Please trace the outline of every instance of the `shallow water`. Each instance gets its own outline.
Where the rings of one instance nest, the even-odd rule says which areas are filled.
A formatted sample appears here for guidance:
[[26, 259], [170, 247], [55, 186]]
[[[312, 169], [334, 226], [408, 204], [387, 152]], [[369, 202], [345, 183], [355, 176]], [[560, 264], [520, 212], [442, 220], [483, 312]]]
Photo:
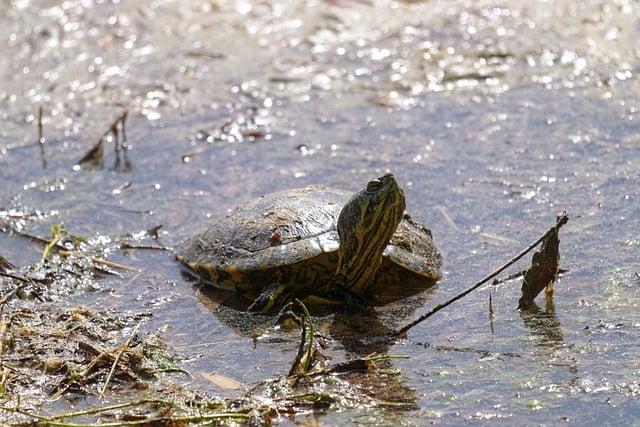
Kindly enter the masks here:
[[[172, 247], [238, 203], [272, 191], [319, 183], [355, 190], [386, 170], [394, 173], [405, 189], [409, 212], [429, 226], [444, 257], [443, 280], [419, 297], [380, 309], [378, 318], [326, 317], [321, 326], [334, 341], [328, 351], [337, 361], [380, 351], [411, 356], [393, 363], [402, 373], [400, 388], [416, 398], [417, 410], [356, 409], [324, 414], [320, 422], [482, 424], [639, 423], [640, 376], [638, 299], [640, 230], [640, 112], [638, 2], [598, 2], [403, 2], [336, 0], [325, 2], [200, 2], [158, 1], [143, 5], [129, 1], [5, 2], [0, 11], [0, 36], [5, 52], [0, 61], [0, 209], [44, 213], [25, 222], [25, 230], [47, 236], [50, 223], [64, 222], [71, 232], [87, 236], [116, 236], [162, 225], [161, 242]], [[220, 304], [229, 295], [213, 295], [182, 276], [171, 255], [163, 252], [113, 250], [109, 258], [140, 269], [142, 273], [102, 280], [53, 304], [153, 311], [147, 330], [166, 326], [165, 339], [188, 359], [184, 366], [194, 372], [214, 372], [248, 384], [287, 372], [298, 342], [296, 334], [269, 335], [254, 342], [251, 334], [265, 325]], [[550, 226], [561, 210], [568, 210], [571, 221], [561, 230], [561, 267], [568, 270], [556, 285], [553, 305], [539, 297], [540, 312], [523, 314], [516, 311], [520, 282], [485, 287], [412, 330], [407, 339], [383, 349], [372, 340], [387, 327], [403, 324], [460, 291], [515, 254]], [[123, 110], [129, 111], [126, 129], [129, 150], [116, 155], [107, 144], [103, 168], [73, 168]], [[0, 253], [22, 266], [38, 261], [41, 249], [16, 237], [0, 234]], [[198, 377], [191, 386], [212, 393], [231, 394]], [[44, 145], [37, 144], [37, 111], [42, 105]], [[495, 313], [492, 325], [487, 317], [490, 292]]]

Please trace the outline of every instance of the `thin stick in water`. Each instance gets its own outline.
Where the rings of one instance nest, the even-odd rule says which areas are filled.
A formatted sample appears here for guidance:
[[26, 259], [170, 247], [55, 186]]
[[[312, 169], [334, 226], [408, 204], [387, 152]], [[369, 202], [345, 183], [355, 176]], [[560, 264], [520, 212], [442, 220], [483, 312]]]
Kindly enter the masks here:
[[568, 222], [568, 216], [566, 212], [562, 212], [556, 219], [556, 224], [552, 227], [543, 235], [510, 260], [469, 288], [442, 304], [436, 306], [426, 314], [389, 335], [395, 337], [403, 336], [408, 330], [421, 323], [439, 311], [457, 301], [483, 285], [512, 265], [537, 246], [552, 232], [557, 232], [562, 226]]
[[43, 112], [43, 108], [44, 107], [40, 106], [38, 112], [38, 119], [37, 123], [38, 131], [38, 141], [40, 144], [44, 144], [45, 140], [43, 134], [43, 126], [42, 122]]

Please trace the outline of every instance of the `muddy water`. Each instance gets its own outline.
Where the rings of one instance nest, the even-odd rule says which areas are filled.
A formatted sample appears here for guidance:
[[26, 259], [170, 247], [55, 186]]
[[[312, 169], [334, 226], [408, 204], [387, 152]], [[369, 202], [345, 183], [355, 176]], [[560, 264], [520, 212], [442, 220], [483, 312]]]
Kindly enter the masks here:
[[[411, 356], [393, 363], [403, 374], [396, 389], [416, 400], [417, 410], [354, 409], [325, 415], [321, 422], [458, 424], [472, 420], [481, 423], [637, 423], [640, 380], [638, 296], [640, 243], [639, 162], [640, 158], [639, 3], [631, 1], [532, 2], [468, 1], [396, 2], [356, 0], [297, 2], [57, 1], [4, 1], [0, 7], [0, 206], [4, 215], [39, 212], [23, 221], [28, 232], [47, 236], [50, 223], [64, 222], [71, 232], [86, 236], [116, 236], [162, 225], [161, 242], [172, 247], [239, 202], [272, 191], [319, 183], [355, 190], [383, 171], [393, 171], [405, 189], [409, 212], [431, 228], [445, 261], [442, 281], [419, 297], [379, 309], [378, 317], [326, 316], [322, 329], [334, 340], [328, 351], [337, 361], [380, 351]], [[153, 312], [148, 331], [163, 327], [165, 339], [185, 357], [185, 367], [194, 372], [214, 372], [247, 384], [287, 372], [298, 342], [295, 334], [267, 334], [251, 339], [265, 324], [221, 304], [232, 297], [213, 293], [184, 278], [169, 253], [148, 251], [123, 251], [113, 248], [108, 257], [139, 269], [140, 273], [101, 280], [50, 303]], [[411, 331], [407, 339], [382, 349], [371, 338], [430, 309], [505, 261], [545, 230], [562, 209], [572, 218], [561, 234], [562, 275], [552, 305], [540, 297], [540, 311], [524, 314], [516, 311], [519, 281], [483, 289]], [[128, 150], [115, 153], [107, 143], [103, 166], [76, 168], [80, 159], [124, 110], [129, 112], [126, 129]], [[41, 249], [21, 239], [0, 234], [0, 253], [23, 267], [39, 260]], [[233, 394], [197, 376], [187, 385], [214, 394]], [[43, 144], [38, 144], [38, 108], [43, 107]], [[488, 318], [489, 293], [496, 313], [492, 323]]]

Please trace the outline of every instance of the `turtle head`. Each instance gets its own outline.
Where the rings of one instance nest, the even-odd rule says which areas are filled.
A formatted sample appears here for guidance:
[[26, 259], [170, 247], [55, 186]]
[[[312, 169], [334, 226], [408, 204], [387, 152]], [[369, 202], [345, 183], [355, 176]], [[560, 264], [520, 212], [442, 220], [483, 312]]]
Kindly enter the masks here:
[[391, 173], [387, 173], [379, 178], [371, 181], [367, 184], [366, 188], [352, 196], [343, 208], [339, 215], [337, 227], [340, 240], [339, 257], [336, 273], [336, 278], [342, 286], [357, 294], [361, 294], [371, 282], [381, 263], [384, 250], [403, 217], [405, 206], [405, 198], [402, 190]]

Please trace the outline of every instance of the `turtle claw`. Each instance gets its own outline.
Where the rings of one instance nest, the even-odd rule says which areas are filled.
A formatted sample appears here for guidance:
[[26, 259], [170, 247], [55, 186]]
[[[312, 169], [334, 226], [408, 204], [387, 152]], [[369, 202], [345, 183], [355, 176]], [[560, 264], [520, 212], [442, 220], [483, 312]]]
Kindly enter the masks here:
[[292, 295], [290, 286], [278, 283], [273, 283], [266, 288], [253, 302], [246, 310], [250, 313], [266, 313], [276, 308], [281, 307], [289, 301]]

